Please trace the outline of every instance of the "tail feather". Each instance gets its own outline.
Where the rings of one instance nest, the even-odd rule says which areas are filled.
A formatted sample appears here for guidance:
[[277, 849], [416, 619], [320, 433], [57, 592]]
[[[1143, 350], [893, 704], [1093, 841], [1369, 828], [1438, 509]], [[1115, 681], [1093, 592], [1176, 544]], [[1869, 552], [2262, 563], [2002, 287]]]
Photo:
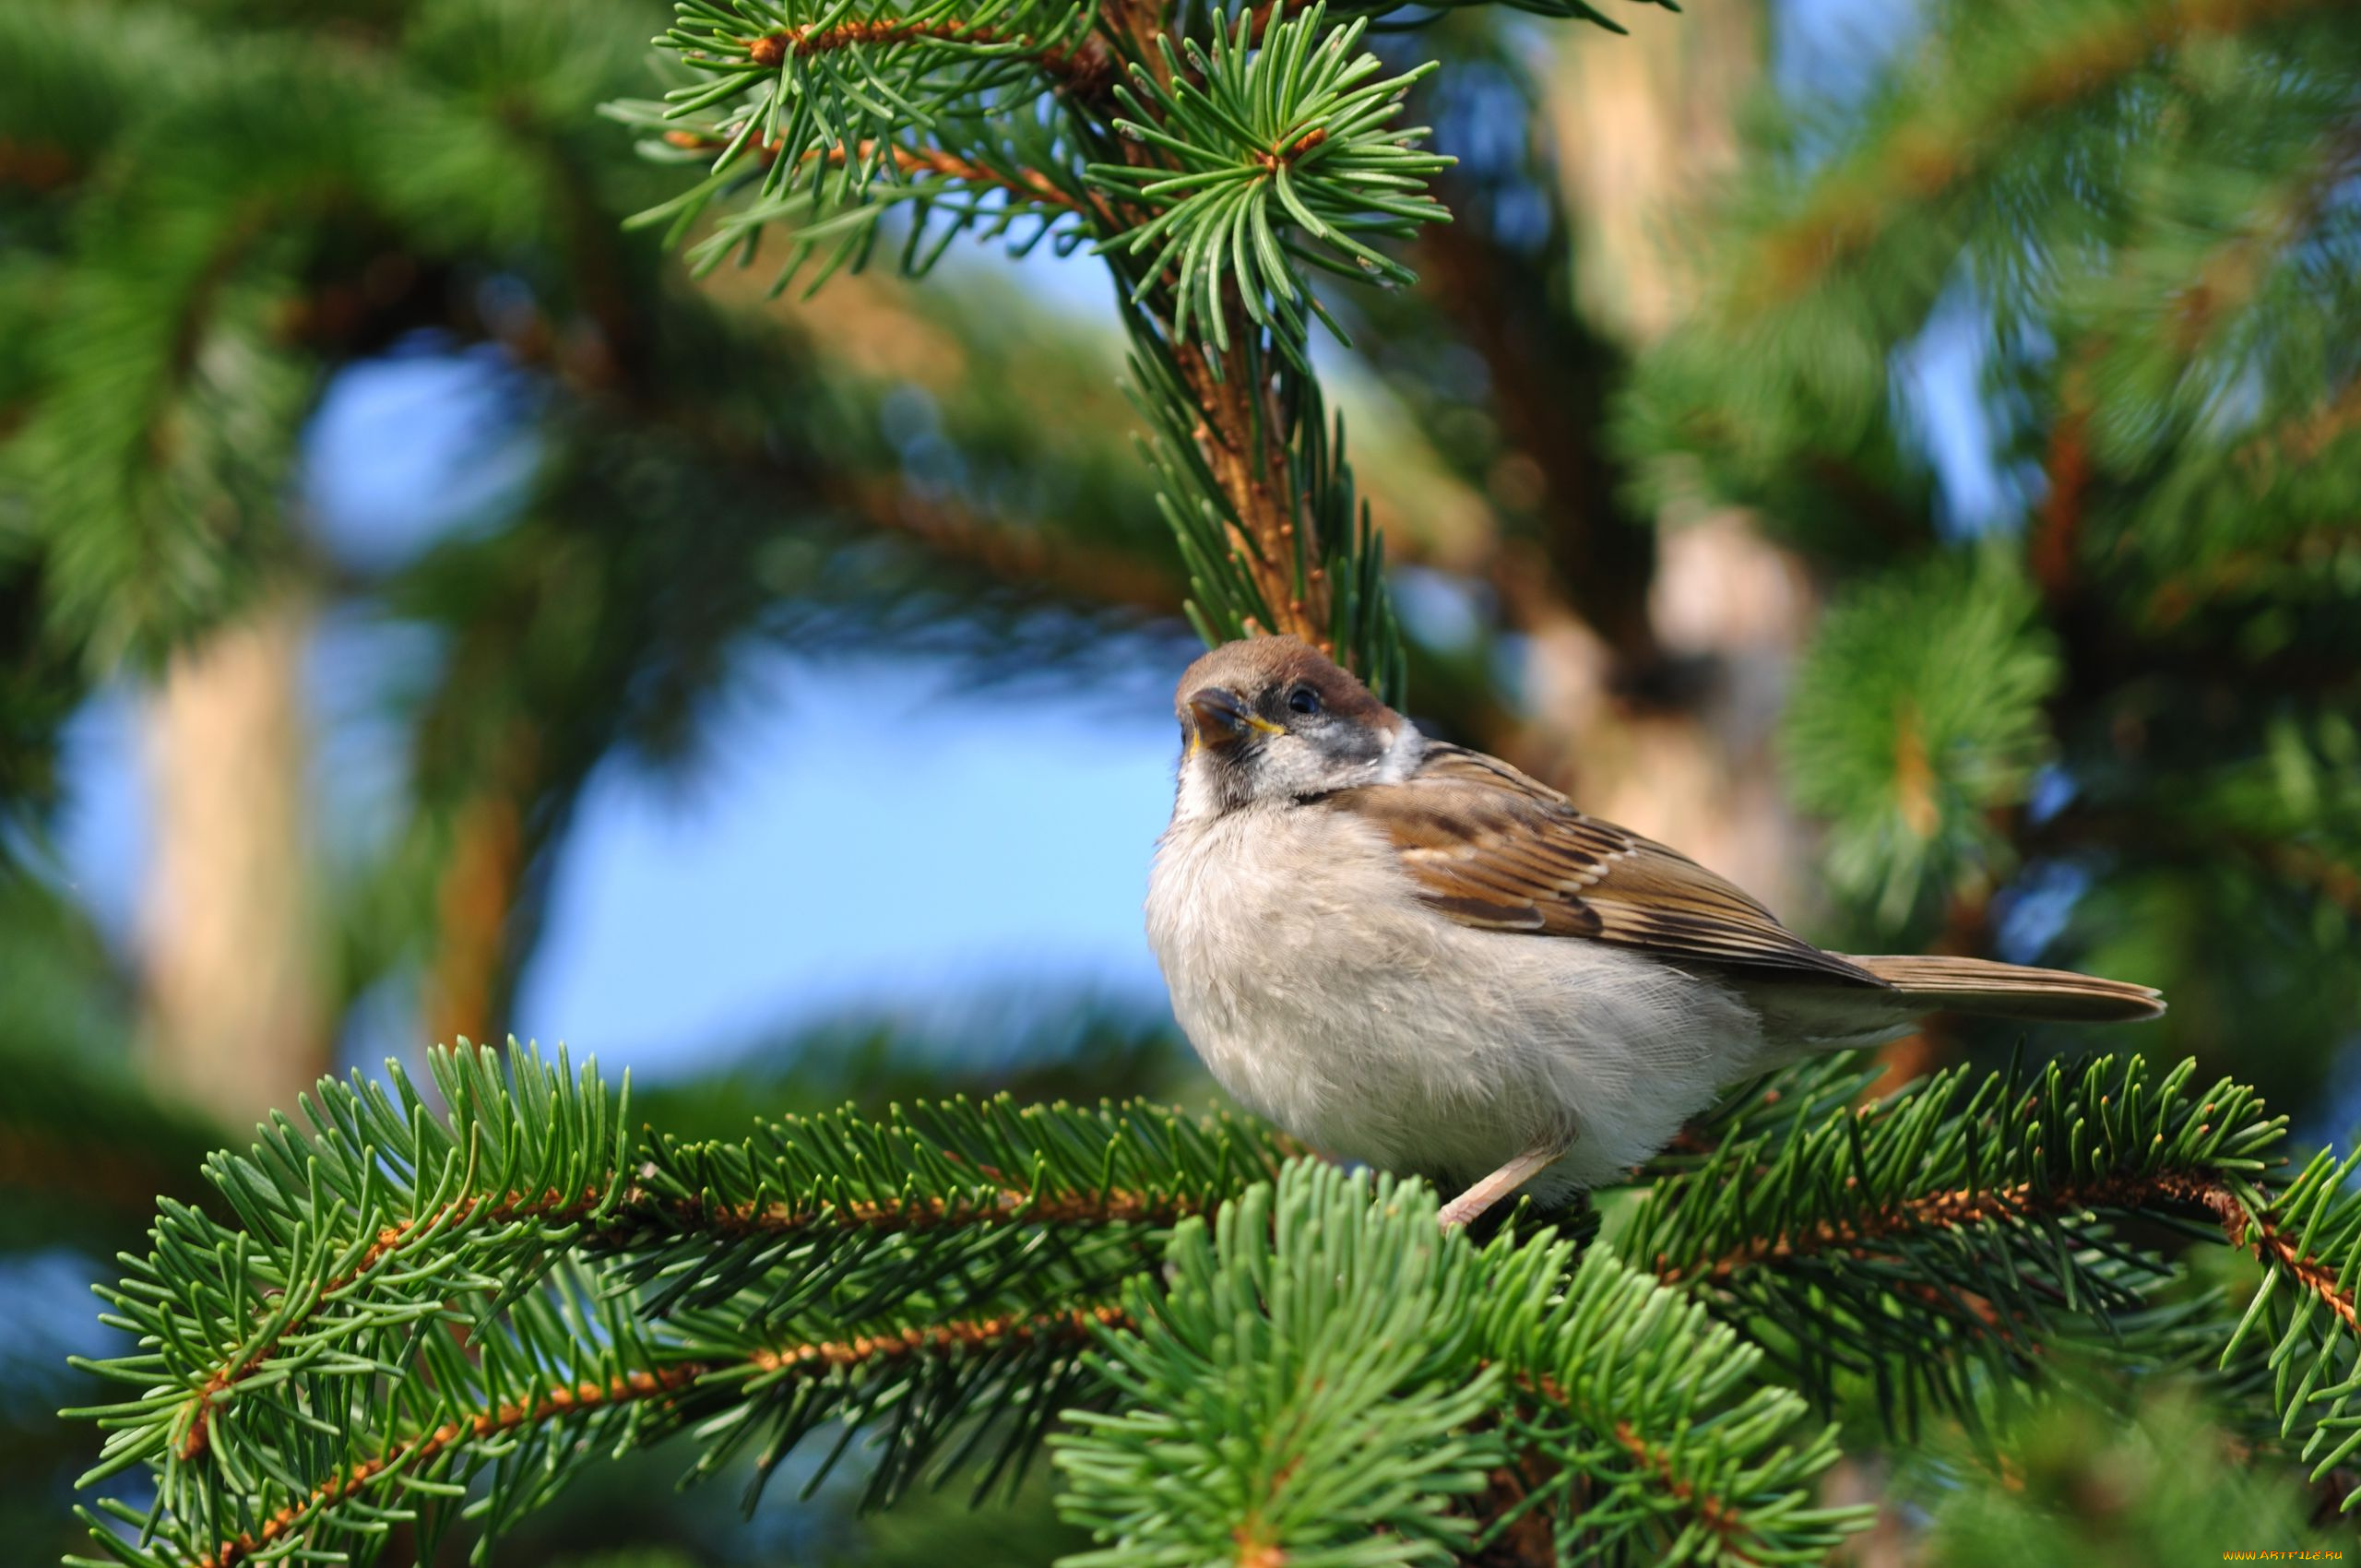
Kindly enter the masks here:
[[1848, 960], [1894, 987], [1915, 1008], [2034, 1020], [2097, 1022], [2145, 1020], [2162, 1016], [2166, 1008], [2159, 992], [2152, 988], [2085, 975], [1959, 956], [1850, 956]]

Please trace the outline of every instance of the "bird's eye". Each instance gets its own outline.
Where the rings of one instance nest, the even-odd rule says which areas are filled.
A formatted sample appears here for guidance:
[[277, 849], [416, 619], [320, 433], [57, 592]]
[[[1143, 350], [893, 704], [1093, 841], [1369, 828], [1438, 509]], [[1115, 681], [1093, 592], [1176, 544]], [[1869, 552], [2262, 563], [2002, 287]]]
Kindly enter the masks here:
[[1318, 693], [1307, 686], [1298, 686], [1289, 693], [1287, 701], [1290, 710], [1300, 715], [1311, 715], [1321, 711], [1322, 705]]

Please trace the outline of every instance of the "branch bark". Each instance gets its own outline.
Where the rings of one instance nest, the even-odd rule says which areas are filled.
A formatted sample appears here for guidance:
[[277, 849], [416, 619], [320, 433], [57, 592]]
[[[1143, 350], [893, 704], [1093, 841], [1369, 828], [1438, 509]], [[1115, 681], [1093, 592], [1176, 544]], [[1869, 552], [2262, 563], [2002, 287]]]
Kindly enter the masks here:
[[709, 1379], [746, 1373], [803, 1373], [1052, 1340], [1083, 1346], [1099, 1326], [1128, 1325], [1128, 1318], [1114, 1307], [1097, 1307], [1018, 1318], [1006, 1317], [953, 1322], [842, 1341], [805, 1342], [758, 1350], [733, 1362], [686, 1360], [654, 1370], [635, 1370], [604, 1379], [552, 1384], [529, 1397], [508, 1401], [397, 1442], [382, 1454], [321, 1483], [303, 1501], [281, 1509], [259, 1527], [222, 1540], [195, 1568], [240, 1568], [306, 1528], [321, 1515], [376, 1486], [428, 1467], [446, 1452], [469, 1441], [484, 1441], [575, 1415], [631, 1405], [682, 1401]]

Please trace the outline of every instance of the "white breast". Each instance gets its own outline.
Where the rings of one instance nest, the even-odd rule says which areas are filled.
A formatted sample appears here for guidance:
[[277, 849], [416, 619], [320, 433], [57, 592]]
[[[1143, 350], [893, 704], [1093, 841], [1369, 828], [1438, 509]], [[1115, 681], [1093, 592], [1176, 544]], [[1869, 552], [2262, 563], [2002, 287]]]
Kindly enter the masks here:
[[1538, 1144], [1572, 1133], [1572, 1152], [1532, 1189], [1546, 1201], [1608, 1180], [1649, 1156], [1760, 1055], [1757, 1017], [1729, 989], [1631, 950], [1586, 941], [1478, 930], [1451, 923], [1417, 902], [1389, 848], [1370, 826], [1324, 807], [1285, 804], [1179, 820], [1159, 845], [1147, 898], [1148, 931], [1180, 1025], [1213, 1074], [1235, 1098], [1328, 1154], [1463, 1185]]

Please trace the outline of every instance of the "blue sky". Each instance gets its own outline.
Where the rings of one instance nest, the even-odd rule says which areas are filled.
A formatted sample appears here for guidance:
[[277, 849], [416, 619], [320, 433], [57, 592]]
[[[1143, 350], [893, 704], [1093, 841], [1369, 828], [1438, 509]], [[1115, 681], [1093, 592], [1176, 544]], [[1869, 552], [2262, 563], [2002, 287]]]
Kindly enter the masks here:
[[[516, 1001], [517, 1033], [598, 1052], [604, 1061], [661, 1071], [778, 1028], [848, 1012], [906, 1009], [951, 994], [1080, 989], [1153, 1010], [1163, 997], [1140, 922], [1147, 861], [1169, 805], [1174, 742], [1166, 671], [1075, 691], [957, 688], [945, 670], [911, 659], [810, 659], [766, 648], [750, 655], [709, 761], [682, 778], [613, 760], [593, 778], [556, 867], [548, 925]], [[501, 434], [518, 387], [493, 354], [427, 344], [348, 370], [328, 391], [307, 442], [306, 503], [326, 544], [351, 564], [383, 570], [447, 531], [479, 525], [530, 473], [530, 449]], [[432, 654], [404, 629], [344, 611], [322, 621], [305, 671], [328, 864], [397, 822], [403, 742], [386, 693]], [[147, 853], [146, 791], [137, 752], [136, 697], [117, 687], [90, 703], [67, 735], [72, 803], [60, 827], [67, 875], [119, 948], [133, 949]], [[350, 1054], [370, 1064], [416, 1030], [398, 996], [362, 1007]]]
[[1143, 934], [1141, 908], [1149, 855], [1169, 809], [1175, 732], [1161, 705], [1126, 712], [1099, 695], [948, 695], [939, 672], [896, 660], [813, 664], [766, 659], [728, 751], [684, 792], [640, 770], [611, 766], [594, 783], [553, 892], [553, 918], [517, 1006], [519, 1028], [579, 1044], [611, 1040], [651, 1066], [686, 1042], [741, 1039], [785, 1018], [919, 1000], [916, 993], [1078, 985], [1160, 1006], [1162, 992]]

